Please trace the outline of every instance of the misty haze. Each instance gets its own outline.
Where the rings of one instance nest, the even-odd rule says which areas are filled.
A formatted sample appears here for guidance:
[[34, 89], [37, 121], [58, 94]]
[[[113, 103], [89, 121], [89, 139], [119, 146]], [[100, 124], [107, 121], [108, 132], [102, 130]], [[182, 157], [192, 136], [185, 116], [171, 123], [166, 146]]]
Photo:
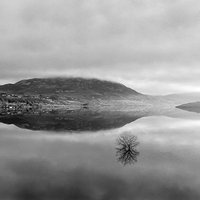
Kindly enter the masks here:
[[5, 200], [164, 200], [200, 200], [200, 177], [199, 173], [200, 163], [200, 49], [200, 3], [196, 0], [123, 0], [41, 0], [0, 0], [0, 146], [0, 199]]

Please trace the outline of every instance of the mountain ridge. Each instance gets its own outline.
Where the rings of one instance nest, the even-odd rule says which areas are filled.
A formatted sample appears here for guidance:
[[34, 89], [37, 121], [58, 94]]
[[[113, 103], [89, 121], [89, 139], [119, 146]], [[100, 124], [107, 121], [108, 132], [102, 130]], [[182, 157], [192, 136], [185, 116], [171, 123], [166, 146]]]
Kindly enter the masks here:
[[0, 88], [0, 92], [7, 92], [19, 94], [25, 94], [23, 93], [32, 94], [47, 94], [51, 93], [64, 94], [79, 94], [81, 95], [90, 97], [94, 95], [94, 97], [100, 97], [113, 96], [118, 97], [127, 96], [142, 95], [142, 94], [132, 89], [127, 87], [122, 84], [108, 81], [104, 81], [96, 79], [73, 78], [35, 78], [31, 79], [27, 79], [19, 81], [13, 84], [9, 84], [1, 85]]

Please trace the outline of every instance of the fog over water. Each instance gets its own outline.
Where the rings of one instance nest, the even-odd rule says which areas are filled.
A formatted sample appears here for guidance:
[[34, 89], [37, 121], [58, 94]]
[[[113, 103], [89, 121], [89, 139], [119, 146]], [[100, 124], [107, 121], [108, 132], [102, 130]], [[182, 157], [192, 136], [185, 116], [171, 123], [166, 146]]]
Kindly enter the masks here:
[[155, 94], [163, 94], [183, 92], [200, 92], [198, 85], [200, 84], [200, 65], [199, 47], [200, 39], [199, 33], [200, 29], [200, 2], [196, 0], [127, 0], [123, 1], [117, 0], [66, 0], [17, 0], [13, 1], [9, 0], [0, 0], [0, 8], [0, 84], [17, 81], [25, 78], [57, 76], [71, 76], [92, 77], [110, 80], [120, 82], [134, 89], [144, 93]]
[[[95, 132], [73, 133], [67, 132], [63, 133], [35, 132], [1, 124], [0, 129], [0, 157], [1, 161], [0, 166], [0, 197], [4, 199], [13, 199], [17, 200], [30, 199], [41, 200], [48, 199], [120, 199], [159, 199], [175, 199], [194, 200], [200, 198], [199, 187], [200, 182], [199, 173], [199, 142], [200, 144], [199, 132], [200, 128], [199, 121], [195, 121], [186, 119], [173, 119], [166, 117], [149, 117], [141, 119], [116, 130], [101, 131]], [[137, 150], [139, 153], [136, 163], [125, 166], [118, 161], [116, 151], [117, 139], [123, 135], [128, 135], [136, 137], [138, 143]]]

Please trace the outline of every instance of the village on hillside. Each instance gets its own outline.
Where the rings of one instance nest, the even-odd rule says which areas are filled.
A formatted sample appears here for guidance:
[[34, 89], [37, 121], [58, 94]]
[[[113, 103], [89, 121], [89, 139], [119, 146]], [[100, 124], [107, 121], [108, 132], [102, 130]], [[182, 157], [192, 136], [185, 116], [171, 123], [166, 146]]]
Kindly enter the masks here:
[[28, 109], [36, 109], [39, 107], [39, 103], [45, 99], [42, 99], [40, 95], [26, 95], [16, 94], [4, 93], [0, 93], [0, 106], [1, 110], [8, 112], [12, 112], [16, 111], [19, 115], [23, 110]]
[[[22, 114], [25, 112], [34, 113], [38, 114], [39, 110], [42, 110], [42, 107], [54, 107], [62, 104], [58, 101], [58, 97], [55, 95], [43, 95], [39, 94], [37, 95], [19, 94], [15, 94], [2, 92], [1, 94], [0, 92], [0, 115], [7, 114], [15, 115], [18, 114]], [[81, 103], [76, 100], [75, 100], [70, 97], [68, 97], [66, 101], [65, 99], [65, 104], [68, 105], [68, 108], [73, 108], [78, 106], [83, 109], [87, 109], [88, 107], [88, 103]]]

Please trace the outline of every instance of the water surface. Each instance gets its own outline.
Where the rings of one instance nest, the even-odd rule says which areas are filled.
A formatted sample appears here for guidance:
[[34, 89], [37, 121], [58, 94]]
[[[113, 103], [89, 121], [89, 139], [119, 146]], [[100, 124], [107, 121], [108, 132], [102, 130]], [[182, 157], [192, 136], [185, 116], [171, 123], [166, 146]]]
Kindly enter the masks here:
[[[22, 129], [14, 125], [0, 123], [0, 199], [23, 200], [65, 200], [63, 199], [72, 200], [111, 200], [132, 199], [141, 200], [145, 199], [152, 200], [171, 200], [200, 199], [200, 177], [199, 173], [200, 163], [200, 114], [199, 117], [183, 119], [161, 116], [147, 117], [138, 119], [121, 127], [115, 127], [111, 129], [103, 130], [75, 130], [77, 131], [64, 130], [60, 131], [52, 130], [35, 131], [27, 129]], [[136, 154], [125, 154], [132, 148]], [[121, 138], [123, 143], [118, 143]]]

